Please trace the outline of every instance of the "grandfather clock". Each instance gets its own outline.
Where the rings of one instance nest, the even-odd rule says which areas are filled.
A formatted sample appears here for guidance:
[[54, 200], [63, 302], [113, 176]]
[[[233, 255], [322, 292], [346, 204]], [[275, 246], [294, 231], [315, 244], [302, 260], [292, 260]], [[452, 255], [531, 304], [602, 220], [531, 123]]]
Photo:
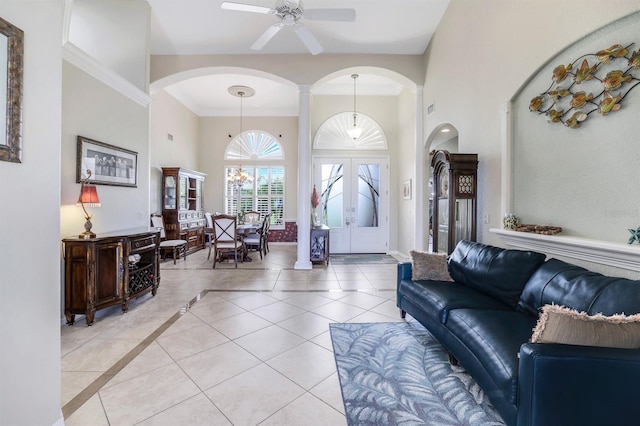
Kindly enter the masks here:
[[450, 254], [460, 240], [476, 241], [477, 236], [477, 170], [478, 158], [477, 154], [468, 154], [450, 153], [446, 151], [436, 151], [433, 155], [431, 162], [433, 168], [434, 188], [434, 196], [432, 226], [433, 232], [433, 251]]

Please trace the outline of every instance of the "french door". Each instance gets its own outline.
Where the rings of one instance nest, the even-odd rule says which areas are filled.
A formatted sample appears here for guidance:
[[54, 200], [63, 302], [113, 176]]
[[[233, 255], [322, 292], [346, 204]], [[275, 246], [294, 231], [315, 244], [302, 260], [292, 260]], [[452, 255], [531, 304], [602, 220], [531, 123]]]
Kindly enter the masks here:
[[330, 253], [387, 253], [388, 246], [388, 157], [316, 157], [314, 161], [314, 182], [320, 197], [320, 205], [317, 212], [322, 222], [330, 227]]

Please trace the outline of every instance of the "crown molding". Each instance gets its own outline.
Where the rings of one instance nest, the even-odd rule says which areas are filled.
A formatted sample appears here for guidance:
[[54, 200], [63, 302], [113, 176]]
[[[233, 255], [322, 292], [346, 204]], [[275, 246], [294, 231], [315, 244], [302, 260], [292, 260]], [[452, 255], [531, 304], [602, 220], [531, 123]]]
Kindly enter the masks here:
[[72, 43], [68, 42], [63, 45], [63, 59], [77, 67], [119, 93], [144, 107], [148, 107], [151, 102], [151, 97], [147, 93], [131, 83], [115, 72], [107, 68], [102, 64]]

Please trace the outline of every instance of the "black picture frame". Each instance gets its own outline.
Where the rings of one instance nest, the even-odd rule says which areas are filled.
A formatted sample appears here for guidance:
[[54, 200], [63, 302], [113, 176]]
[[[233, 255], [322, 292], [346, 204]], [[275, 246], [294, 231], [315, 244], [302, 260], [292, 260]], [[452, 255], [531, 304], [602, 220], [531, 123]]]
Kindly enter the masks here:
[[106, 185], [132, 187], [137, 187], [137, 157], [138, 153], [130, 150], [94, 140], [81, 136], [77, 136], [77, 159], [76, 182], [79, 183], [87, 178], [87, 170], [91, 170], [91, 177], [90, 182], [95, 184]]

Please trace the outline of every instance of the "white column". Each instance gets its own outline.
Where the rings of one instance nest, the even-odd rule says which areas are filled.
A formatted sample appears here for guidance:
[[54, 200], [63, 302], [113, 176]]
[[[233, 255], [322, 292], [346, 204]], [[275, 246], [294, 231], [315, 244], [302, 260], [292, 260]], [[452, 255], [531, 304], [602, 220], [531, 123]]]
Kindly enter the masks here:
[[425, 246], [425, 219], [428, 215], [428, 206], [425, 205], [425, 194], [428, 189], [428, 172], [425, 172], [425, 167], [426, 161], [425, 157], [423, 115], [423, 86], [419, 85], [416, 87], [415, 110], [415, 143], [416, 147], [415, 166], [415, 181], [413, 190], [414, 194], [414, 207], [416, 213], [414, 217], [414, 246], [416, 250], [422, 251], [426, 251]]
[[312, 269], [312, 264], [310, 260], [310, 251], [311, 201], [312, 181], [310, 111], [310, 85], [299, 85], [299, 110], [298, 133], [298, 194], [297, 217], [297, 260], [294, 265], [294, 269]]

